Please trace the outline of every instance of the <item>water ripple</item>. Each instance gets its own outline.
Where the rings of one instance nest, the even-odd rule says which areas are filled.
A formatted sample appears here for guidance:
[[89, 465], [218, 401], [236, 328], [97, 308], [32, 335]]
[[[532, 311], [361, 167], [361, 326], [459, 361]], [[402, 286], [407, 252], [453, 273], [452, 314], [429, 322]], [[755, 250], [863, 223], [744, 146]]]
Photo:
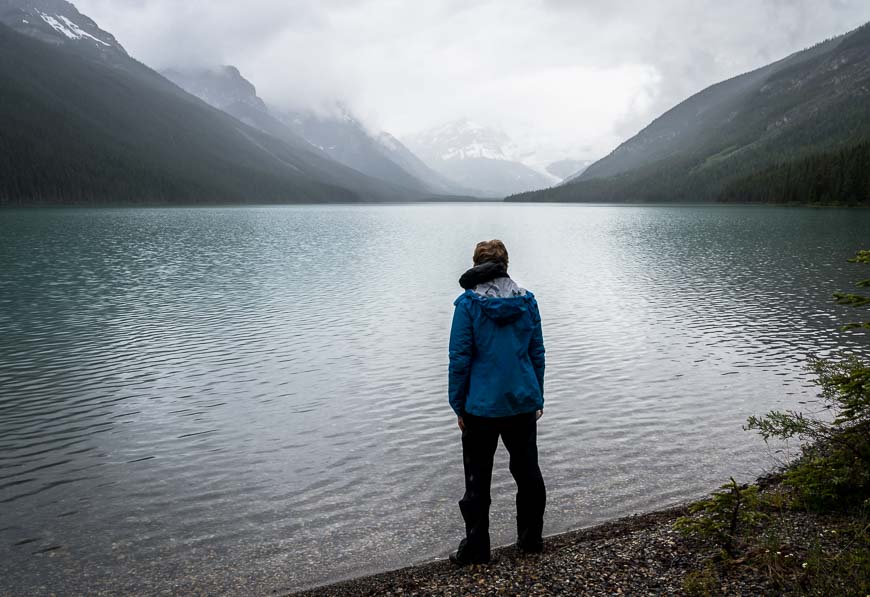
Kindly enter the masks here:
[[[446, 404], [446, 345], [458, 274], [467, 266], [469, 249], [481, 238], [501, 237], [511, 250], [511, 274], [539, 296], [548, 351], [547, 408], [539, 429], [540, 453], [549, 493], [547, 531], [552, 533], [667, 504], [705, 493], [731, 475], [746, 480], [794, 453], [794, 446], [766, 447], [740, 429], [747, 415], [779, 407], [814, 407], [815, 391], [803, 369], [809, 354], [828, 355], [842, 346], [866, 352], [868, 336], [834, 331], [851, 313], [830, 303], [830, 295], [862, 277], [844, 260], [870, 238], [870, 212], [842, 210], [490, 205], [432, 206], [0, 211], [0, 544], [0, 578], [17, 594], [63, 592], [70, 574], [94, 592], [173, 592], [191, 588], [224, 593], [225, 574], [244, 575], [267, 593], [277, 569], [282, 590], [443, 556], [460, 536], [461, 457], [455, 420]], [[496, 544], [512, 542], [514, 497], [504, 450], [498, 450], [493, 481], [492, 530]]]

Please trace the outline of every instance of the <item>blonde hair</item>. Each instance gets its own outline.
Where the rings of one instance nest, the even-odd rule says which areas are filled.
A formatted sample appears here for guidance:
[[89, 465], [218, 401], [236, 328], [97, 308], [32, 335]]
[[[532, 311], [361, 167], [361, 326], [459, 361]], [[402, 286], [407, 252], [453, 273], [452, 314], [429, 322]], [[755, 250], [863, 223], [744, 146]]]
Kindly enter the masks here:
[[488, 262], [497, 262], [503, 264], [506, 269], [508, 267], [509, 259], [508, 253], [504, 243], [500, 240], [494, 239], [487, 241], [482, 241], [476, 244], [473, 256], [473, 261], [475, 266]]

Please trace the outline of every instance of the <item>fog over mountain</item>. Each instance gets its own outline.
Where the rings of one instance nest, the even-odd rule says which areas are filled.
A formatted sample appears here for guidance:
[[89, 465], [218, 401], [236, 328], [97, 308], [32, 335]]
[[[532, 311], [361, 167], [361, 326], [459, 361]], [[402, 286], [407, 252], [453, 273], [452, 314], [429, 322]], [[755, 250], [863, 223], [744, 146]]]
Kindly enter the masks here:
[[527, 154], [524, 160], [543, 172], [548, 164], [564, 159], [600, 159], [669, 108], [711, 84], [761, 66], [870, 20], [870, 3], [865, 0], [741, 0], [720, 3], [713, 0], [628, 0], [621, 2], [557, 0], [435, 0], [423, 3], [382, 0], [249, 0], [245, 3], [223, 0], [77, 0], [76, 6], [118, 37], [130, 54], [157, 69], [189, 65], [234, 64], [251, 80], [269, 105], [327, 111], [339, 100], [372, 130], [385, 130], [400, 138], [463, 117], [504, 131]]
[[66, 204], [317, 203], [323, 202], [410, 201], [431, 198], [434, 194], [413, 176], [405, 175], [410, 185], [365, 173], [333, 160], [272, 117], [249, 83], [232, 67], [195, 80], [196, 91], [209, 101], [236, 112], [237, 118], [208, 105], [127, 54], [114, 35], [64, 0], [0, 0], [0, 78], [3, 98], [0, 107], [0, 205]]
[[414, 190], [443, 195], [481, 195], [451, 182], [430, 169], [389, 133], [372, 134], [344, 106], [336, 105], [334, 114], [320, 114], [307, 110], [292, 111], [278, 107], [269, 107], [257, 94], [256, 87], [234, 66], [223, 65], [206, 68], [198, 67], [165, 69], [162, 74], [180, 87], [218, 109], [293, 146], [319, 152], [324, 156], [367, 175]]
[[486, 194], [497, 197], [547, 187], [554, 181], [524, 164], [521, 151], [505, 132], [465, 119], [459, 119], [404, 138], [409, 148], [432, 168], [444, 176], [466, 187], [480, 189]]
[[581, 175], [593, 162], [592, 160], [578, 160], [566, 159], [553, 162], [547, 166], [547, 172], [556, 177], [563, 180], [567, 180]]
[[859, 28], [796, 53], [754, 71], [718, 83], [678, 104], [600, 161], [595, 162], [580, 175], [559, 186], [508, 198], [514, 201], [556, 201], [687, 202], [710, 201], [845, 204], [867, 204], [870, 199], [870, 73], [870, 22]]

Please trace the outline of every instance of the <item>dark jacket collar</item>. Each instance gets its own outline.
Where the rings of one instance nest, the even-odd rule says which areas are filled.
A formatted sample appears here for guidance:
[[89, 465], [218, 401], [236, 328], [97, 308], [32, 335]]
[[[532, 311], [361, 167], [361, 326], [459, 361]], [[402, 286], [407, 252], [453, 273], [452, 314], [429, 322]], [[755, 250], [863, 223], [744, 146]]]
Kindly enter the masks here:
[[460, 277], [459, 282], [460, 286], [466, 290], [472, 289], [478, 285], [492, 280], [497, 278], [508, 277], [507, 271], [504, 265], [498, 262], [486, 262], [468, 270]]

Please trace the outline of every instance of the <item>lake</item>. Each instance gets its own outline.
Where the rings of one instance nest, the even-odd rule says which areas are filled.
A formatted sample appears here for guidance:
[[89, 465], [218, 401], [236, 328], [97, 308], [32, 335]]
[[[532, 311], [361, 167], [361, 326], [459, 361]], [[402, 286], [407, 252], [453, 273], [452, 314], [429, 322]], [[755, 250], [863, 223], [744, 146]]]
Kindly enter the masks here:
[[[835, 331], [856, 313], [831, 303], [832, 292], [849, 289], [867, 273], [845, 260], [870, 244], [870, 210], [738, 207], [436, 204], [431, 205], [234, 208], [0, 210], [0, 594], [193, 591], [247, 594], [289, 590], [447, 556], [464, 532], [457, 504], [463, 489], [459, 430], [446, 399], [447, 341], [458, 281], [478, 240], [500, 237], [511, 251], [511, 276], [536, 293], [542, 314], [547, 352], [546, 409], [538, 430], [541, 463], [549, 493], [545, 535], [693, 499], [734, 477], [749, 481], [794, 453], [794, 445], [768, 449], [759, 437], [740, 428], [747, 416], [776, 408], [818, 409], [805, 364], [809, 354], [826, 355], [839, 346], [866, 351], [869, 338]], [[494, 545], [514, 541], [514, 487], [501, 446], [493, 479], [492, 533]]]

